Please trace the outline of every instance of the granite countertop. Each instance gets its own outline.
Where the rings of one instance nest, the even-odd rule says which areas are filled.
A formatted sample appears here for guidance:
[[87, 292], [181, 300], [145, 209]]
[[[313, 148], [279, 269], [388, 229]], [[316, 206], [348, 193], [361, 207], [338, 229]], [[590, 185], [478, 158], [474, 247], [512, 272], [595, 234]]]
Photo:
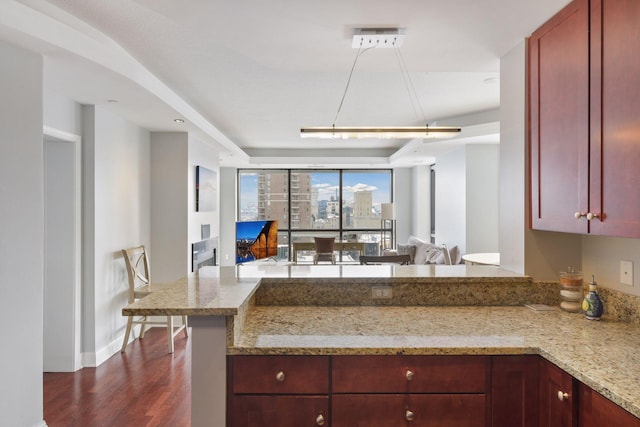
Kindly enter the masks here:
[[[126, 306], [122, 311], [123, 315], [178, 315], [201, 316], [235, 316], [244, 308], [259, 287], [266, 282], [277, 285], [281, 293], [286, 283], [294, 283], [294, 288], [288, 291], [299, 294], [300, 287], [319, 284], [324, 285], [329, 284], [355, 288], [358, 284], [369, 289], [372, 284], [422, 284], [426, 281], [433, 283], [445, 283], [472, 282], [476, 284], [505, 284], [531, 282], [529, 277], [491, 266], [470, 266], [460, 265], [454, 266], [434, 265], [408, 266], [386, 265], [372, 266], [350, 265], [283, 265], [265, 263], [261, 264], [222, 267], [205, 267], [172, 284], [156, 285], [156, 290], [150, 295]], [[359, 294], [351, 297], [359, 299]]]
[[228, 350], [229, 354], [442, 354], [483, 354], [488, 355], [539, 354], [576, 378], [640, 418], [640, 325], [620, 322], [586, 320], [583, 315], [563, 312], [558, 307], [551, 311], [537, 312], [525, 307], [487, 306], [483, 307], [364, 307], [254, 306], [248, 311], [242, 333]]
[[[614, 321], [588, 321], [580, 314], [565, 313], [558, 308], [545, 312], [535, 312], [521, 305], [525, 303], [558, 304], [558, 284], [535, 282], [529, 277], [491, 266], [363, 266], [355, 265], [291, 266], [261, 264], [232, 267], [208, 267], [123, 308], [123, 315], [161, 315], [224, 316], [227, 320], [227, 354], [538, 354], [640, 418], [640, 324]], [[372, 289], [377, 286], [391, 287], [393, 298], [372, 299]]]

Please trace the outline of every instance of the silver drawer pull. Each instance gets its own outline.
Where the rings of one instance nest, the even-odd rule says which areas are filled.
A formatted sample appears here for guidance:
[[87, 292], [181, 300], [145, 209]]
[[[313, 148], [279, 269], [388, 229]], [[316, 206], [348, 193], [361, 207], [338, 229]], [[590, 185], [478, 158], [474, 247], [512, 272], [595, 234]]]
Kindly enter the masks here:
[[406, 410], [405, 417], [407, 421], [413, 421], [415, 417], [415, 415], [412, 411], [408, 410]]
[[405, 376], [408, 381], [411, 381], [414, 377], [414, 372], [410, 370], [407, 370]]
[[277, 372], [276, 376], [276, 380], [279, 382], [283, 382], [285, 379], [285, 373], [281, 370]]
[[558, 391], [557, 394], [558, 400], [563, 401], [564, 401], [568, 400], [569, 396], [568, 393], [560, 391]]
[[321, 414], [317, 416], [316, 420], [316, 424], [320, 426], [324, 425], [325, 423], [325, 419], [322, 414]]

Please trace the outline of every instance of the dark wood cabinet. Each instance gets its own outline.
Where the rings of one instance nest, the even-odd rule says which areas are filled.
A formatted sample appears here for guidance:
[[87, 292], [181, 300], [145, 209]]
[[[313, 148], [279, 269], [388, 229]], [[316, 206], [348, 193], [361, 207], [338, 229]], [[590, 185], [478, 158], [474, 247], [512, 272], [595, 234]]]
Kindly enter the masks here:
[[638, 238], [640, 234], [640, 194], [635, 188], [640, 179], [640, 130], [638, 118], [640, 114], [640, 59], [636, 53], [640, 47], [640, 33], [636, 30], [640, 18], [640, 4], [634, 0], [575, 0], [531, 35], [528, 44], [528, 93], [531, 199], [531, 227], [535, 229]]
[[328, 426], [329, 402], [329, 396], [260, 395], [240, 395], [234, 397], [232, 408], [232, 421], [229, 425], [236, 427], [261, 427], [265, 426], [284, 427], [307, 427]]
[[329, 373], [330, 360], [328, 356], [228, 356], [228, 368], [229, 382], [228, 386], [229, 398], [227, 404], [227, 425], [235, 427], [259, 427], [266, 426], [289, 427], [320, 426], [329, 426]]
[[494, 427], [538, 427], [539, 423], [539, 381], [539, 356], [533, 355], [524, 355], [520, 356], [496, 356], [492, 357], [491, 382], [491, 404], [490, 425]]
[[572, 376], [548, 361], [540, 358], [539, 379], [539, 411], [540, 427], [573, 427], [577, 426], [577, 386]]
[[389, 393], [485, 393], [487, 388], [487, 381], [489, 369], [489, 357], [485, 356], [377, 356], [334, 356], [332, 360], [332, 393], [368, 393], [372, 392]]
[[579, 383], [578, 394], [579, 392], [578, 417], [580, 427], [599, 427], [603, 426], [612, 427], [640, 427], [640, 420], [631, 414], [582, 383]]
[[574, 214], [578, 211], [588, 212], [589, 114], [589, 11], [588, 0], [575, 0], [531, 35], [528, 41], [529, 116], [531, 196], [531, 226], [535, 229], [587, 233], [587, 222], [575, 219]]
[[332, 360], [332, 427], [374, 426], [485, 426], [490, 363], [490, 358], [486, 356], [334, 356]]
[[329, 356], [235, 356], [232, 365], [233, 387], [233, 393], [244, 394], [254, 393], [273, 394], [329, 394]]
[[591, 83], [590, 180], [590, 203], [589, 210], [600, 217], [590, 221], [590, 232], [594, 234], [629, 237], [640, 238], [640, 193], [637, 189], [640, 178], [640, 101], [640, 32], [637, 27], [640, 20], [640, 3], [636, 0], [591, 0]]
[[322, 426], [345, 427], [429, 426], [448, 427], [593, 427], [605, 425], [615, 427], [640, 427], [640, 420], [583, 384], [555, 365], [536, 355], [472, 356], [420, 356], [394, 355], [320, 356], [228, 356], [228, 379], [227, 426], [232, 427], [260, 427], [264, 426], [287, 427]]
[[424, 427], [482, 427], [486, 425], [485, 413], [486, 401], [484, 394], [340, 394], [332, 396], [332, 427], [387, 427], [391, 426]]

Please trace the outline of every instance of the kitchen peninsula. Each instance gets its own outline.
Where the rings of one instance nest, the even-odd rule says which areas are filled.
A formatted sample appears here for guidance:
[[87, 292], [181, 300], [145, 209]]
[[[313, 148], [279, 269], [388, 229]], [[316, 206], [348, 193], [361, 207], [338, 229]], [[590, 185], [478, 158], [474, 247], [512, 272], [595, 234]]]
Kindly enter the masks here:
[[[611, 321], [589, 322], [580, 315], [559, 311], [534, 311], [522, 305], [526, 303], [557, 305], [557, 285], [553, 283], [535, 283], [531, 278], [491, 266], [435, 266], [431, 265], [389, 266], [324, 265], [320, 266], [247, 266], [234, 267], [207, 267], [169, 287], [126, 307], [122, 314], [188, 315], [192, 334], [192, 425], [226, 425], [227, 393], [234, 389], [226, 382], [235, 358], [296, 356], [326, 359], [352, 356], [429, 357], [476, 357], [490, 367], [492, 358], [508, 355], [532, 355], [546, 359], [586, 386], [601, 394], [637, 417], [640, 413], [640, 325]], [[320, 426], [330, 414], [323, 413], [315, 420]], [[483, 405], [481, 411], [489, 417]]]

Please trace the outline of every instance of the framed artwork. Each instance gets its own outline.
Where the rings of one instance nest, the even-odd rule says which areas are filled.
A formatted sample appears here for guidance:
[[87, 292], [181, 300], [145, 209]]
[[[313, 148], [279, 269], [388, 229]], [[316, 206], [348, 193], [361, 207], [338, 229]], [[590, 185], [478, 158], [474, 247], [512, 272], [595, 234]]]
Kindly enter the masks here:
[[217, 176], [216, 172], [201, 166], [196, 166], [196, 212], [216, 211], [217, 202]]

